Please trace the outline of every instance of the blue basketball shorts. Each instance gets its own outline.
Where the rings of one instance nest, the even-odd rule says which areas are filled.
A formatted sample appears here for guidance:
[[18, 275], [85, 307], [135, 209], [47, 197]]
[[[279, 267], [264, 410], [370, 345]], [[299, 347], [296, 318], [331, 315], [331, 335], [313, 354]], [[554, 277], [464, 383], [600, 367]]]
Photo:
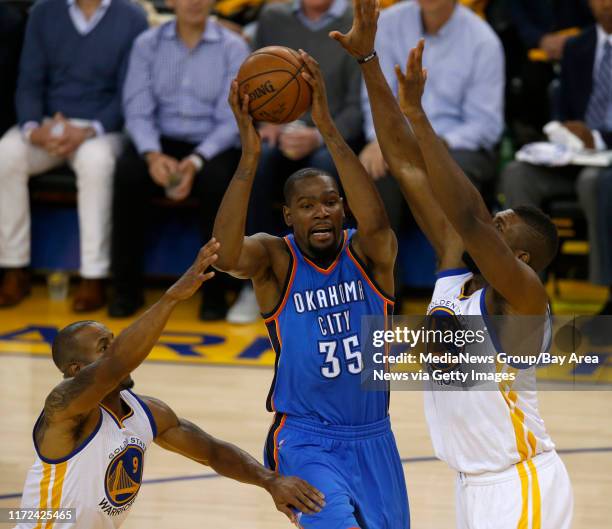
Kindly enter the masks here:
[[313, 515], [300, 514], [299, 524], [305, 529], [409, 529], [410, 525], [408, 499], [403, 470], [389, 418], [363, 426], [331, 426], [278, 413], [268, 435], [263, 458], [267, 467], [283, 475], [300, 477], [324, 493], [326, 505], [320, 512]]

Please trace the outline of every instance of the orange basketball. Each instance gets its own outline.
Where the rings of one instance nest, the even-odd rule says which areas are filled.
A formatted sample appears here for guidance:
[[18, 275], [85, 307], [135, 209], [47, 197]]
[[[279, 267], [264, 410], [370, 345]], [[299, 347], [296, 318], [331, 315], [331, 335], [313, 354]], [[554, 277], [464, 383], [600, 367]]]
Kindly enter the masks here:
[[237, 76], [241, 96], [249, 94], [249, 110], [255, 121], [264, 121], [274, 123], [287, 123], [295, 120], [310, 108], [312, 95], [310, 86], [301, 76], [303, 65], [297, 52], [289, 48], [280, 46], [268, 46], [260, 49], [252, 53], [241, 66]]

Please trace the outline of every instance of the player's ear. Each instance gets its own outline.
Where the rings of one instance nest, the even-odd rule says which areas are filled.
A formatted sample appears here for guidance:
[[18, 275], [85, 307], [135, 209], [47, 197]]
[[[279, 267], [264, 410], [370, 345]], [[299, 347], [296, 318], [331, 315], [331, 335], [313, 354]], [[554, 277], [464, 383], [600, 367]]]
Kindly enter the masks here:
[[291, 227], [293, 225], [291, 211], [289, 207], [285, 205], [283, 205], [283, 214], [284, 220], [287, 226]]
[[516, 257], [520, 260], [524, 262], [525, 264], [529, 265], [531, 260], [531, 256], [529, 252], [521, 250], [517, 250], [515, 253]]
[[74, 362], [68, 365], [64, 371], [64, 378], [72, 378], [76, 376], [80, 370], [81, 368], [81, 364]]

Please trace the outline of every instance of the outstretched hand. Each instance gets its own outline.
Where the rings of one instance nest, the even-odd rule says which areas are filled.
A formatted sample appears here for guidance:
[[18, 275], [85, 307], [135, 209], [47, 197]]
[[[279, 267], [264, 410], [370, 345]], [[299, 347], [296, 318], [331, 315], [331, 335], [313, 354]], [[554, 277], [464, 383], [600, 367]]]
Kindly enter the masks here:
[[292, 507], [306, 514], [314, 514], [321, 511], [325, 504], [324, 495], [318, 490], [302, 479], [295, 477], [288, 477], [277, 475], [267, 487], [271, 495], [278, 510], [283, 513], [298, 527], [298, 519]]
[[238, 126], [243, 152], [254, 153], [259, 153], [261, 148], [261, 139], [255, 128], [252, 117], [249, 112], [249, 96], [246, 94], [240, 97], [238, 81], [235, 78], [232, 82], [228, 99], [228, 103], [232, 110]]
[[299, 51], [301, 59], [304, 64], [304, 69], [301, 74], [304, 79], [312, 89], [312, 104], [311, 113], [312, 119], [316, 126], [320, 129], [322, 125], [328, 125], [331, 121], [331, 117], [328, 106], [325, 83], [318, 62], [301, 48]]
[[201, 248], [195, 261], [192, 265], [181, 277], [178, 281], [167, 290], [166, 295], [177, 301], [183, 301], [190, 298], [200, 287], [202, 283], [214, 277], [215, 273], [212, 271], [207, 273], [206, 271], [210, 266], [214, 264], [218, 257], [217, 252], [221, 245], [213, 237], [206, 245]]
[[340, 43], [349, 54], [359, 59], [367, 56], [374, 51], [379, 11], [378, 0], [353, 0], [353, 23], [351, 29], [345, 34], [338, 31], [334, 31], [330, 32], [329, 36]]
[[423, 68], [422, 58], [425, 44], [424, 39], [421, 39], [416, 48], [411, 49], [407, 62], [406, 75], [403, 74], [399, 65], [395, 65], [395, 71], [398, 81], [398, 94], [400, 107], [402, 111], [409, 119], [423, 112], [422, 103], [422, 98], [427, 78], [427, 70]]

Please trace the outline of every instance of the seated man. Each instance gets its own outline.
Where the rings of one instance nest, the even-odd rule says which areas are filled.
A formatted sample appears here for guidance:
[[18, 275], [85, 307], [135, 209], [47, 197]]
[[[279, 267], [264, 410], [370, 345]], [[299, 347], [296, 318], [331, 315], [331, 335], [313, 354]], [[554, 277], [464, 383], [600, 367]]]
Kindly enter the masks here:
[[67, 163], [74, 169], [77, 178], [82, 280], [73, 302], [74, 311], [95, 310], [104, 304], [103, 278], [107, 277], [110, 265], [110, 214], [114, 165], [122, 147], [122, 119], [120, 92], [130, 49], [134, 40], [148, 26], [144, 12], [128, 0], [97, 0], [85, 2], [78, 0], [42, 0], [34, 5], [29, 17], [21, 60], [16, 98], [19, 125], [10, 129], [0, 141], [0, 266], [6, 269], [0, 289], [0, 307], [16, 305], [29, 293], [29, 276], [26, 270], [30, 263], [30, 220], [28, 190], [28, 177]]
[[[560, 104], [560, 116], [566, 127], [581, 139], [587, 148], [612, 149], [612, 44], [612, 7], [607, 0], [590, 0], [590, 5], [596, 20], [597, 24], [566, 43], [562, 64]], [[601, 185], [602, 171], [595, 168], [581, 168], [572, 165], [561, 169], [552, 169], [514, 161], [504, 170], [501, 180], [501, 189], [506, 198], [506, 207], [513, 207], [517, 204], [530, 204], [540, 206], [550, 199], [577, 194], [588, 220], [591, 243], [591, 261], [590, 278], [592, 282], [611, 286], [610, 273], [602, 267], [600, 257], [605, 250], [600, 243], [605, 244], [607, 237], [596, 237], [598, 217], [605, 212], [598, 212], [598, 189]], [[601, 314], [612, 314], [612, 295], [603, 309]]]
[[[436, 132], [446, 143], [454, 158], [476, 186], [482, 191], [483, 184], [492, 182], [496, 175], [496, 159], [494, 148], [503, 131], [504, 59], [501, 42], [490, 26], [467, 8], [452, 0], [420, 0], [408, 2], [402, 2], [383, 11], [380, 16], [376, 48], [383, 72], [393, 91], [397, 96], [397, 82], [393, 66], [405, 64], [411, 48], [421, 37], [426, 39], [425, 65], [431, 75], [423, 104]], [[386, 166], [376, 139], [367, 92], [363, 89], [362, 96], [366, 138], [369, 142], [359, 156], [372, 176], [376, 179], [393, 226], [398, 229], [405, 204], [395, 181], [386, 174]]]
[[[209, 18], [210, 0], [174, 0], [168, 3], [175, 9], [176, 19], [151, 29], [140, 36], [134, 44], [124, 89], [124, 107], [127, 129], [132, 141], [118, 162], [115, 174], [113, 216], [112, 263], [115, 291], [115, 297], [109, 308], [109, 314], [114, 317], [126, 317], [137, 311], [143, 303], [143, 276], [146, 227], [150, 219], [152, 197], [166, 195], [177, 202], [193, 195], [199, 199], [200, 207], [199, 215], [203, 240], [210, 238], [216, 212], [238, 161], [238, 133], [227, 99], [230, 83], [249, 51], [247, 44], [237, 35]], [[225, 296], [229, 278], [221, 274], [204, 286], [204, 300], [200, 313], [202, 320], [217, 320], [225, 317], [227, 310]]]

